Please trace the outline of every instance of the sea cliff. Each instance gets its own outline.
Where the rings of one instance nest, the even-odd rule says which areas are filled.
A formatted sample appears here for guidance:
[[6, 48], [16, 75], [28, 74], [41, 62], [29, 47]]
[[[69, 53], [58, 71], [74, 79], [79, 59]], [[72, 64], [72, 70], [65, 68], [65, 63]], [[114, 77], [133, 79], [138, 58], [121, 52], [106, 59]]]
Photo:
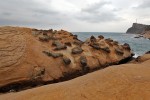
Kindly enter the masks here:
[[141, 24], [137, 23], [133, 23], [132, 27], [129, 28], [126, 33], [131, 34], [137, 34], [139, 35], [135, 37], [138, 38], [142, 37], [150, 39], [150, 25]]

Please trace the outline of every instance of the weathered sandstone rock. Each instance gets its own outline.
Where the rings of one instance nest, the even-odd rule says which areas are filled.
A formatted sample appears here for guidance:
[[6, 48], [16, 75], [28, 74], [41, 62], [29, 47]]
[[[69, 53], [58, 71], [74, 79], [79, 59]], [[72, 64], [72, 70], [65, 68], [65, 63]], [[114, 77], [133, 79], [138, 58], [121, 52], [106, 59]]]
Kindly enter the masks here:
[[13, 93], [9, 93], [0, 95], [0, 99], [3, 100], [54, 100], [149, 100], [150, 96], [150, 54], [145, 54], [147, 55], [142, 56], [142, 62], [135, 64], [127, 64], [117, 65], [111, 66], [101, 70], [96, 71], [80, 77], [68, 81], [57, 83], [59, 84], [53, 84], [47, 85], [40, 87], [19, 92], [14, 92], [12, 89], [11, 92]]
[[[0, 27], [0, 92], [5, 92], [13, 90], [15, 91], [28, 88], [33, 87], [40, 85], [58, 82], [70, 79], [94, 70], [106, 67], [113, 64], [117, 64], [121, 61], [127, 60], [132, 57], [132, 52], [130, 47], [128, 44], [122, 45], [118, 43], [113, 43], [114, 41], [110, 39], [105, 40], [104, 37], [100, 36], [96, 39], [93, 35], [88, 41], [84, 42], [78, 40], [77, 36], [63, 30], [58, 31], [54, 30], [40, 30], [27, 28], [11, 27]], [[122, 48], [121, 49], [116, 48]]]

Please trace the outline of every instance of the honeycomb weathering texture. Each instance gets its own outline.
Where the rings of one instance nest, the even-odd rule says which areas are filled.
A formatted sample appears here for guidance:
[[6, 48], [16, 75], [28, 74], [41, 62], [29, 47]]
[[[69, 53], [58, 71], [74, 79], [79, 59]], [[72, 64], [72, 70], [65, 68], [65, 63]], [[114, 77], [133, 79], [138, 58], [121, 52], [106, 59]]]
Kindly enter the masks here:
[[127, 60], [132, 57], [132, 52], [129, 45], [127, 44], [122, 45], [117, 42], [110, 39], [106, 39], [102, 36], [96, 37], [92, 36], [84, 42], [78, 39], [77, 36], [69, 32], [62, 30], [58, 31], [54, 30], [40, 30], [27, 28], [11, 27], [1, 27], [0, 30], [0, 87], [1, 87], [0, 91], [8, 91], [12, 89], [17, 89], [33, 86], [40, 85], [57, 82], [70, 79], [87, 73], [99, 69], [104, 68], [110, 65], [117, 64]]

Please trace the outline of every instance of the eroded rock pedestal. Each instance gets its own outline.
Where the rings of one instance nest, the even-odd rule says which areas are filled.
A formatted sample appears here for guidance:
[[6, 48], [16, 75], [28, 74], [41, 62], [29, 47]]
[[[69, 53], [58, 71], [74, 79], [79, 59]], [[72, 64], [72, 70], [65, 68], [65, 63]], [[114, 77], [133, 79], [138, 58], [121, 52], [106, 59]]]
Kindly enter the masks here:
[[11, 90], [15, 90], [24, 89], [40, 85], [57, 82], [67, 80], [87, 73], [93, 71], [97, 69], [104, 68], [110, 65], [117, 64], [121, 62], [127, 61], [129, 59], [133, 56], [129, 45], [125, 43], [124, 45], [119, 44], [118, 42], [111, 39], [104, 39], [103, 35], [96, 38], [92, 36], [84, 42], [78, 40], [77, 36], [63, 30], [58, 31], [50, 30], [40, 30], [27, 28], [11, 27], [1, 27], [0, 30], [0, 92], [6, 92]]

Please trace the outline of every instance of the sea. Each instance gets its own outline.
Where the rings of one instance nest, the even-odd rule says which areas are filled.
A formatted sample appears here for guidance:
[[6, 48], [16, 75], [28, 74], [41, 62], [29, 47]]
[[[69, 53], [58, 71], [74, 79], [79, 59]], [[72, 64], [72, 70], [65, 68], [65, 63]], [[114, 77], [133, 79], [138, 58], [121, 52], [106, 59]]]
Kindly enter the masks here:
[[128, 34], [124, 33], [110, 32], [71, 32], [75, 35], [78, 35], [78, 39], [82, 40], [83, 41], [84, 41], [88, 38], [93, 35], [93, 36], [98, 37], [100, 35], [102, 35], [106, 38], [111, 38], [116, 41], [117, 41], [122, 44], [127, 43], [129, 44], [132, 50], [135, 54], [134, 58], [135, 57], [136, 57], [140, 56], [144, 54], [148, 51], [150, 51], [150, 41], [149, 39], [141, 38], [133, 38], [138, 35], [134, 34]]

